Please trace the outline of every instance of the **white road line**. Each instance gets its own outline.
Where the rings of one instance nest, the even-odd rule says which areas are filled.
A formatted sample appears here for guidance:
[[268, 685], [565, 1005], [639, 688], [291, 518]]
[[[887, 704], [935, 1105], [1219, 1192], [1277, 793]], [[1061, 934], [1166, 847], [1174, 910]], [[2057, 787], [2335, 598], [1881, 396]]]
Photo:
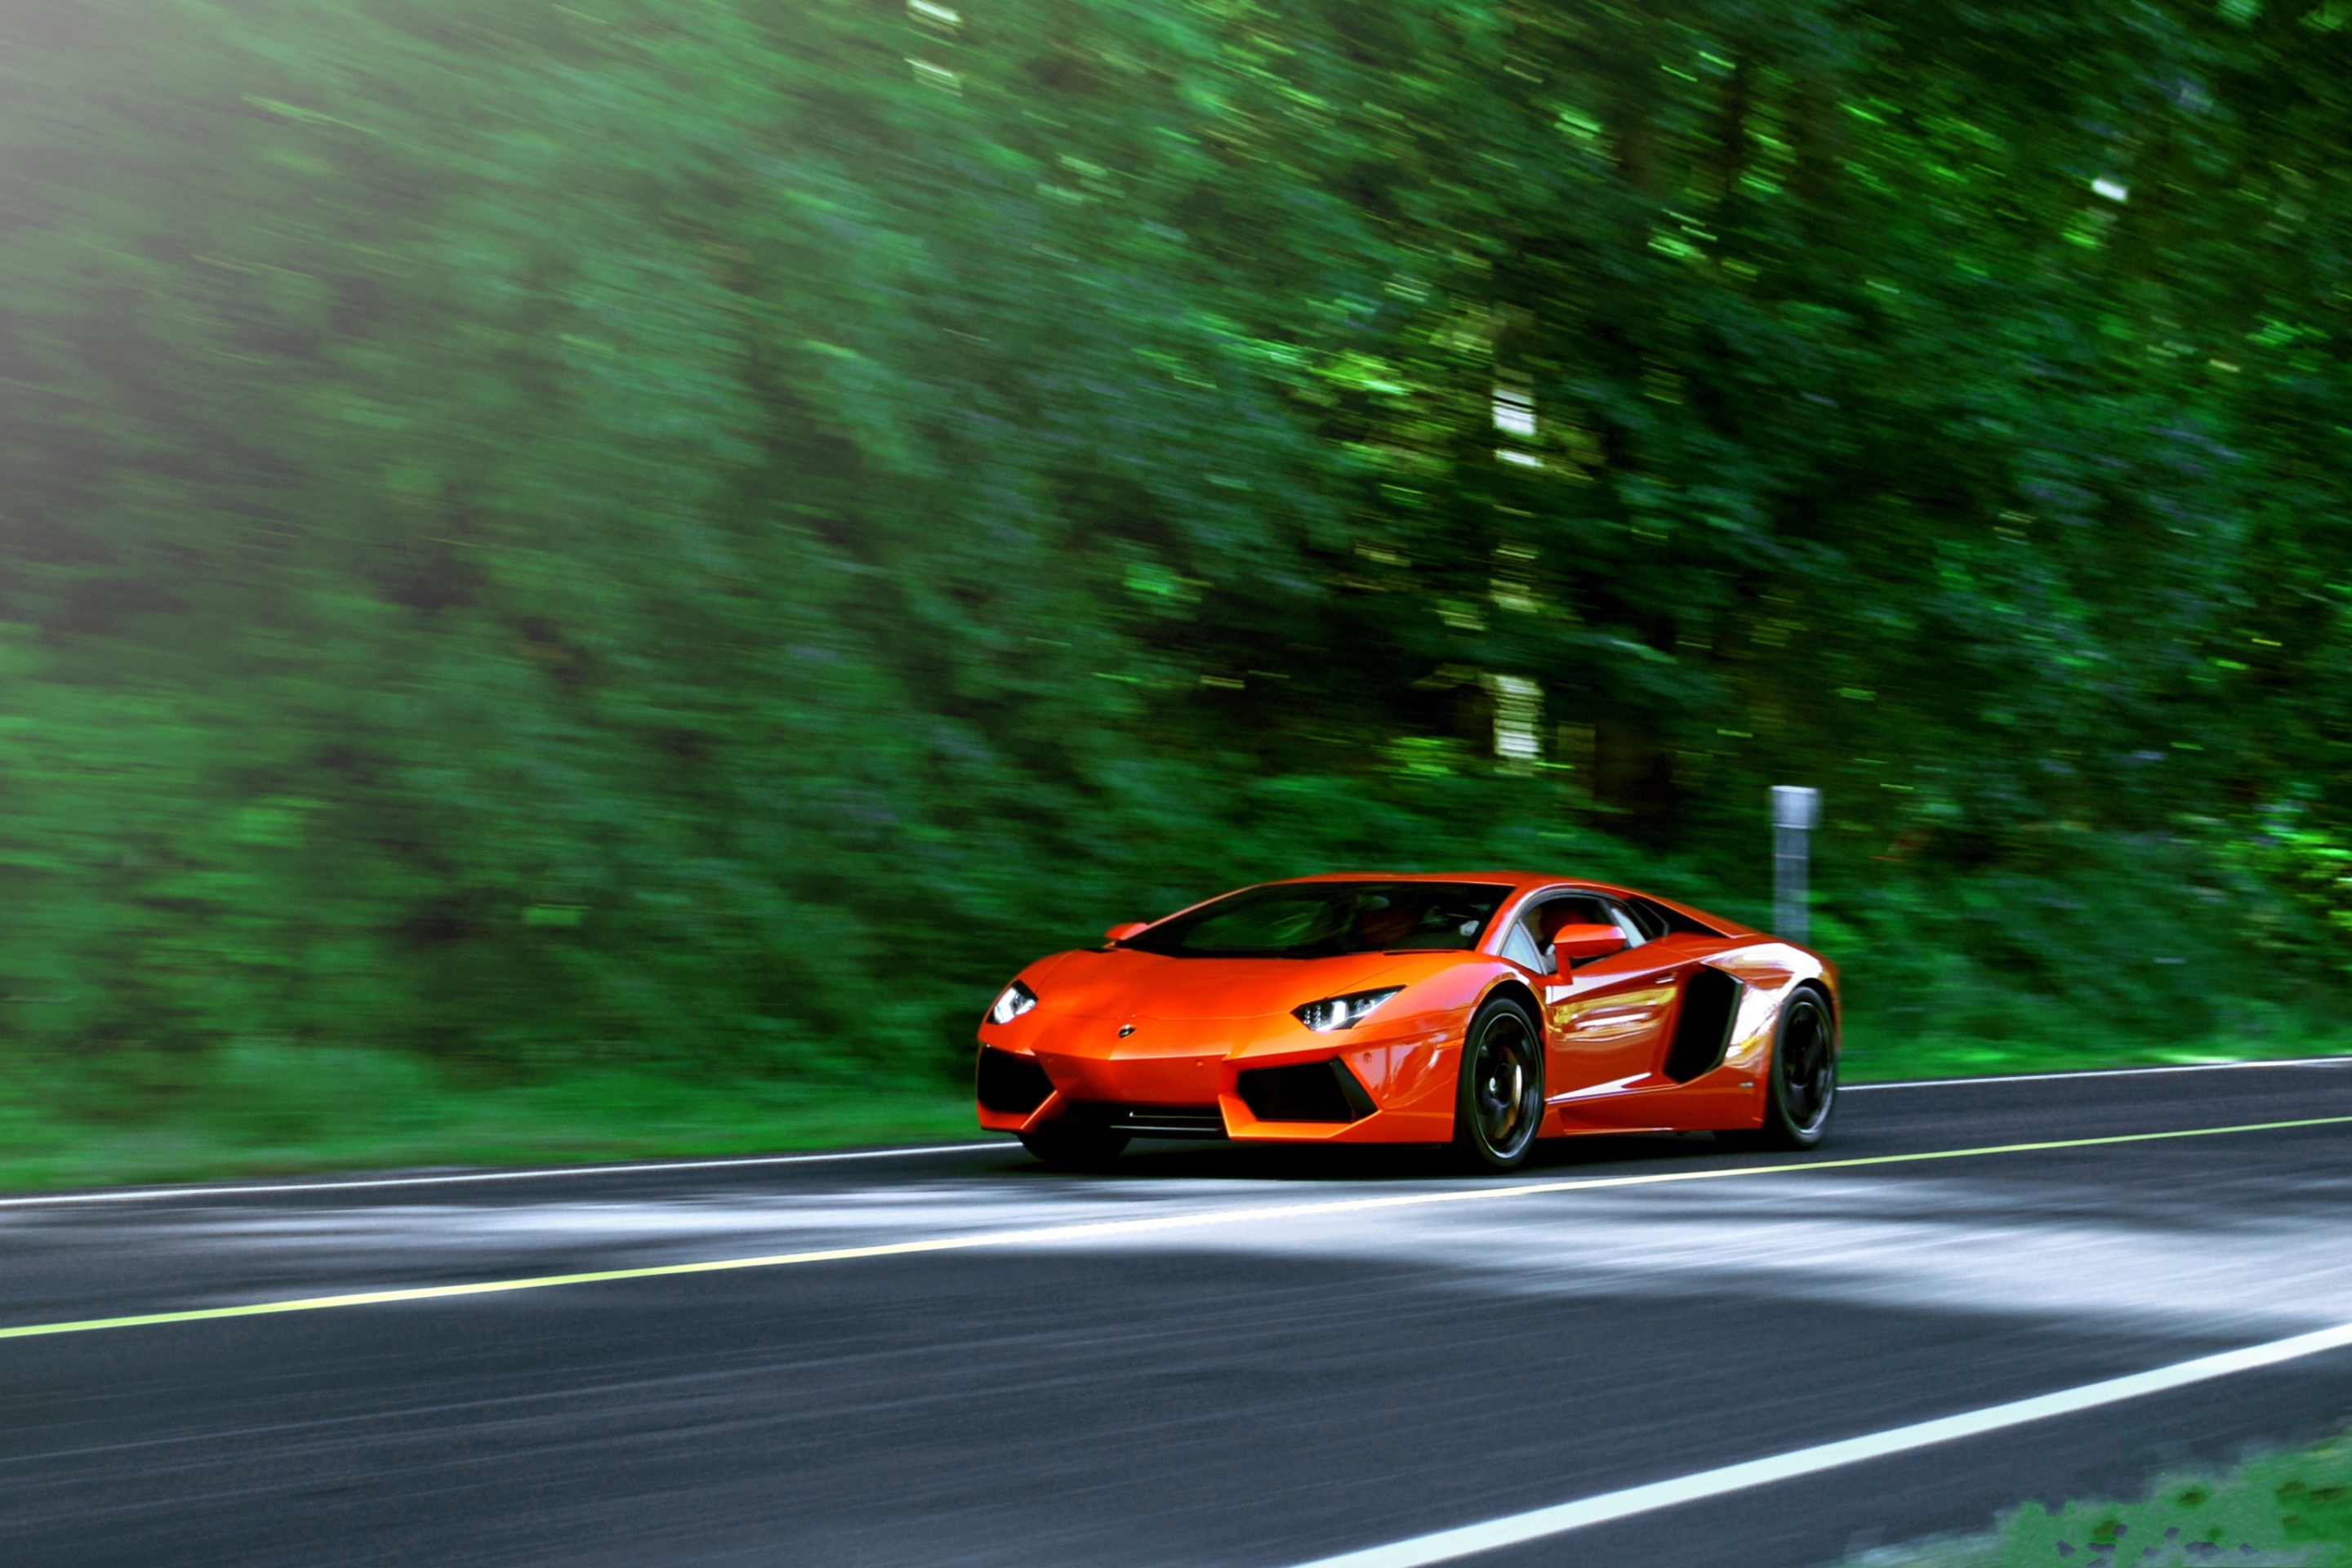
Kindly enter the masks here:
[[0, 1341], [140, 1327], [512, 1293], [579, 1285], [683, 1277], [725, 1272], [1149, 1235], [1281, 1220], [1517, 1200], [1560, 1193], [1776, 1176], [1807, 1173], [2314, 1128], [2352, 1126], [2352, 1115], [2259, 1123], [1751, 1166], [1739, 1165], [1504, 1185], [1417, 1191], [1273, 1205], [1246, 1205], [880, 1243], [803, 1252], [723, 1258], [255, 1302], [84, 1320], [0, 1327]]
[[259, 1183], [202, 1186], [131, 1188], [70, 1194], [0, 1198], [0, 1208], [41, 1205], [117, 1203], [215, 1196], [244, 1196], [532, 1180], [604, 1174], [657, 1174], [666, 1173], [886, 1159], [995, 1150], [1007, 1151], [1017, 1146], [1012, 1139], [956, 1144], [688, 1161], [642, 1163], [299, 1183]]
[[[651, 1162], [300, 1183], [248, 1183], [206, 1186], [141, 1187], [57, 1194], [31, 1194], [0, 1198], [0, 1208], [60, 1205], [113, 1204], [184, 1198], [343, 1191], [534, 1180], [606, 1174], [635, 1174], [887, 1159], [1012, 1149], [1013, 1139], [953, 1144], [689, 1161]], [[2352, 1056], [2216, 1063], [1840, 1085], [1842, 1094], [1884, 1089], [1952, 1087], [2275, 1067], [2352, 1066]]]
[[2114, 1078], [2162, 1074], [2239, 1070], [2263, 1068], [2352, 1066], [2352, 1056], [2338, 1055], [2301, 1058], [2284, 1058], [2210, 1063], [2179, 1064], [2152, 1067], [2093, 1069], [1924, 1080], [1895, 1080], [1837, 1086], [1841, 1094], [1870, 1090], [1972, 1086], [2093, 1078]]
[[2352, 1322], [2296, 1336], [1954, 1415], [1765, 1458], [1313, 1561], [1299, 1568], [1415, 1568], [1532, 1542], [1581, 1528], [2214, 1380], [2352, 1345]]

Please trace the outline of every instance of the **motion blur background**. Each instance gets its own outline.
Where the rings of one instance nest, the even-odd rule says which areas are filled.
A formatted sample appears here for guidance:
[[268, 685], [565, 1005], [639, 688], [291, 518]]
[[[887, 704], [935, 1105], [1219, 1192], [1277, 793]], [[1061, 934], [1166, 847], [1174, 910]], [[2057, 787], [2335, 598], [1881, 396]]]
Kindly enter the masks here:
[[2322, 1047], [2340, 1039], [2352, 799], [2352, 0], [0, 0], [0, 1123], [16, 1179], [275, 1159], [340, 1138], [424, 1152], [749, 1143], [947, 1125], [980, 1007], [1021, 962], [1251, 879], [1317, 869], [1514, 865], [1621, 879], [1765, 923], [1771, 784], [1818, 785], [1814, 941], [1846, 966], [1854, 1072]]

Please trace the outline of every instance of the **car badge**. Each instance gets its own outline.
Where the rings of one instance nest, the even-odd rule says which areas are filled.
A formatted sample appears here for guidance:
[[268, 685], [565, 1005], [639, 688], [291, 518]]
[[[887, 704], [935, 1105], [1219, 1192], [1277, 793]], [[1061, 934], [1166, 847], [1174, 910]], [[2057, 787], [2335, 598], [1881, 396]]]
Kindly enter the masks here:
[[1135, 1027], [1131, 1023], [1121, 1026], [1118, 1032], [1118, 1037], [1123, 1038], [1132, 1035]]

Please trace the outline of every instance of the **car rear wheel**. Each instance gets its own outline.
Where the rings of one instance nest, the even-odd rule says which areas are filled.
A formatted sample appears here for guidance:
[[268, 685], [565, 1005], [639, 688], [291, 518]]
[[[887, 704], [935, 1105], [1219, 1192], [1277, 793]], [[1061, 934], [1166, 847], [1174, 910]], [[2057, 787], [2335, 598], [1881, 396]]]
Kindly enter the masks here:
[[1754, 1131], [1717, 1135], [1735, 1149], [1808, 1150], [1818, 1146], [1825, 1136], [1836, 1100], [1836, 1041], [1827, 1005], [1819, 992], [1803, 986], [1783, 1005], [1768, 1069], [1765, 1113], [1762, 1125]]
[[1511, 1170], [1524, 1163], [1533, 1149], [1545, 1110], [1542, 1046], [1538, 1026], [1526, 1007], [1509, 997], [1493, 997], [1478, 1010], [1465, 1034], [1457, 1092], [1454, 1146], [1461, 1158], [1475, 1170]]
[[1021, 1142], [1032, 1155], [1052, 1168], [1076, 1170], [1100, 1170], [1112, 1164], [1129, 1142], [1129, 1135], [1087, 1128], [1049, 1126], [1020, 1133]]

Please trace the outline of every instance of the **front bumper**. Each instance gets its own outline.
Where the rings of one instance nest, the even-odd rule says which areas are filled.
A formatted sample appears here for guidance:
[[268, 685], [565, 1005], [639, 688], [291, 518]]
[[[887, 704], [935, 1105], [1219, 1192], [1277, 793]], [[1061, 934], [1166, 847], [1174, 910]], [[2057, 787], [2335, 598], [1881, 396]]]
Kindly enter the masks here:
[[976, 1083], [980, 1123], [983, 1128], [1021, 1133], [1057, 1121], [1081, 1122], [1133, 1136], [1329, 1142], [1441, 1142], [1452, 1134], [1453, 1046], [1428, 1020], [1400, 1019], [1382, 1030], [1316, 1035], [1289, 1018], [1180, 1020], [1079, 1018], [1037, 1012], [1006, 1026], [982, 1026]]

